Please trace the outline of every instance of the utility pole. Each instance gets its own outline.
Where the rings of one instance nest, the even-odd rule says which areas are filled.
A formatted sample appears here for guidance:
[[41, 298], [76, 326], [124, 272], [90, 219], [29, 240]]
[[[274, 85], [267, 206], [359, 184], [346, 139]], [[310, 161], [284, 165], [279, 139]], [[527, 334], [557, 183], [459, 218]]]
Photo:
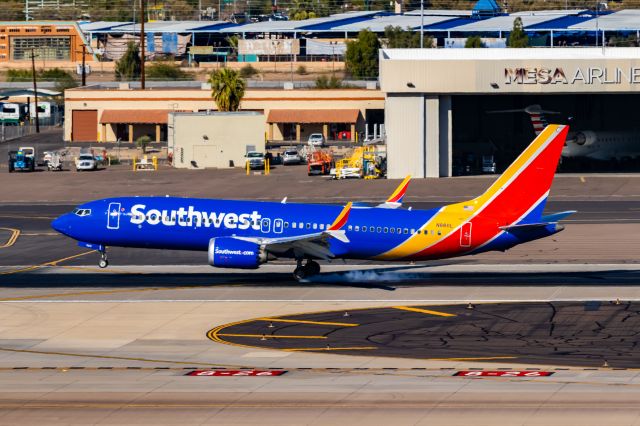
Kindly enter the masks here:
[[145, 34], [144, 30], [145, 16], [145, 0], [140, 0], [141, 5], [140, 16], [141, 26], [140, 35], [141, 57], [141, 89], [144, 90], [145, 88]]
[[36, 133], [40, 133], [39, 124], [38, 101], [37, 87], [37, 83], [35, 63], [35, 49], [31, 48], [32, 71], [33, 81], [33, 86], [35, 101], [35, 117]]
[[420, 49], [424, 48], [424, 0], [421, 0], [420, 3], [421, 26], [420, 27]]
[[86, 86], [86, 58], [85, 60], [86, 52], [86, 46], [84, 43], [82, 46], [82, 74], [81, 72], [82, 80], [82, 86]]

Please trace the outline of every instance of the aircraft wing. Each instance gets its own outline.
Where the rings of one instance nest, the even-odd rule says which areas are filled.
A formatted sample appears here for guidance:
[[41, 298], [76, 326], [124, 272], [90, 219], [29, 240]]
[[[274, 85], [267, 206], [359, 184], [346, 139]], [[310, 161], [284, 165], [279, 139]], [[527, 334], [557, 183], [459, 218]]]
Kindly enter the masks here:
[[396, 209], [402, 206], [402, 202], [408, 188], [411, 179], [410, 175], [405, 178], [391, 195], [385, 202], [378, 205], [375, 207], [382, 208]]
[[334, 221], [327, 229], [319, 232], [289, 237], [271, 238], [235, 237], [235, 238], [253, 242], [264, 247], [266, 251], [277, 255], [293, 250], [296, 257], [301, 257], [310, 256], [316, 258], [327, 260], [336, 257], [329, 249], [329, 243], [332, 237], [348, 244], [349, 241], [345, 234], [345, 231], [341, 229], [346, 223], [353, 204], [349, 202]]

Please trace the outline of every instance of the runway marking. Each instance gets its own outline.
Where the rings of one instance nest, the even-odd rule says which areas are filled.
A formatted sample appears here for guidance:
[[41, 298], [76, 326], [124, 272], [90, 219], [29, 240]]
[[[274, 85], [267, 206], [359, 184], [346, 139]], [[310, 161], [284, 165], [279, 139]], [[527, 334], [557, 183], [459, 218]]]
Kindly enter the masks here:
[[225, 333], [219, 333], [218, 336], [231, 337], [245, 337], [268, 338], [273, 338], [296, 339], [327, 339], [327, 336], [314, 336], [292, 335], [280, 335], [258, 334], [247, 334]]
[[23, 233], [20, 235], [25, 236], [61, 236], [60, 234], [53, 232], [48, 232], [46, 233]]
[[519, 357], [513, 356], [495, 356], [491, 357], [463, 357], [441, 358], [428, 358], [425, 360], [432, 361], [480, 361], [489, 360], [512, 359], [516, 359]]
[[311, 321], [307, 320], [288, 319], [272, 318], [260, 318], [257, 320], [274, 322], [293, 323], [308, 324], [323, 325], [342, 326], [346, 327], [350, 327], [359, 326], [359, 324], [350, 323], [334, 322]]
[[291, 348], [279, 349], [281, 350], [294, 352], [297, 351], [337, 351], [346, 350], [344, 351], [351, 350], [374, 350], [378, 347], [369, 346], [367, 347], [342, 347], [308, 348]]
[[41, 216], [35, 216], [15, 215], [0, 215], [0, 218], [4, 218], [23, 219], [35, 219], [52, 220], [56, 218], [57, 217]]
[[11, 228], [0, 228], [1, 230], [5, 230], [11, 232], [11, 235], [8, 240], [4, 245], [0, 245], [0, 249], [3, 248], [8, 248], [14, 245], [18, 237], [20, 236], [21, 232], [19, 229]]
[[167, 360], [133, 357], [127, 357], [104, 355], [83, 354], [63, 352], [30, 350], [28, 349], [20, 349], [4, 348], [0, 347], [0, 351], [16, 353], [21, 353], [43, 355], [48, 355], [65, 356], [83, 358], [87, 358], [108, 359], [115, 360], [134, 361], [169, 364], [191, 365], [208, 366], [212, 368], [222, 367], [233, 368], [244, 368], [237, 365], [184, 361]]
[[35, 265], [15, 270], [7, 271], [0, 272], [0, 275], [8, 275], [35, 270], [48, 266], [58, 266], [59, 263], [86, 255], [95, 252], [94, 250], [89, 251], [70, 256], [60, 259], [37, 265]]
[[431, 310], [412, 307], [404, 306], [393, 306], [394, 309], [402, 310], [421, 313], [438, 316], [447, 317], [454, 317], [458, 315], [437, 311]]
[[[54, 297], [76, 296], [99, 295], [144, 292], [152, 291], [175, 290], [181, 290], [199, 288], [199, 286], [187, 286], [183, 287], [157, 287], [130, 289], [108, 290], [101, 290], [65, 293], [41, 294], [35, 295], [19, 296], [0, 299], [0, 302], [9, 302], [28, 301], [32, 299], [40, 299]], [[54, 300], [50, 301], [40, 301], [38, 302], [53, 303], [98, 303], [102, 302], [107, 303], [121, 303], [122, 301], [115, 300], [95, 301], [57, 301]], [[152, 300], [141, 300], [147, 302], [156, 302]], [[36, 303], [39, 301], [35, 301], [31, 303]], [[199, 300], [191, 300], [195, 302]], [[131, 299], [129, 302], [133, 302]]]

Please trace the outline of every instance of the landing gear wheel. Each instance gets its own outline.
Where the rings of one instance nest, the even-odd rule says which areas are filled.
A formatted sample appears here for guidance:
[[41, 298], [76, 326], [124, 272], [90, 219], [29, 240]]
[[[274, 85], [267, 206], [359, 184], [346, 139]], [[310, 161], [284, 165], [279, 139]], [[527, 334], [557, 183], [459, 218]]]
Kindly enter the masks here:
[[305, 266], [306, 272], [307, 270], [307, 275], [310, 276], [317, 275], [320, 271], [320, 265], [316, 262], [312, 260], [308, 260]]
[[308, 274], [306, 269], [304, 267], [300, 266], [299, 266], [297, 267], [296, 267], [293, 273], [294, 278], [298, 281], [300, 281], [307, 277]]
[[100, 253], [101, 257], [99, 261], [98, 266], [101, 268], [106, 268], [109, 264], [107, 257], [106, 251], [101, 251]]

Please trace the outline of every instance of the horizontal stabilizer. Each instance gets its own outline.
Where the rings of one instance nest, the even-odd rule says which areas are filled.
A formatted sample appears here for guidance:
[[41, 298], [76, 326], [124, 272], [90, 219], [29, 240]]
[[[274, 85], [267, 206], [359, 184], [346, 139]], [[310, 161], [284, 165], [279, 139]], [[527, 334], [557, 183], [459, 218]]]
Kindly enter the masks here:
[[560, 212], [544, 216], [541, 217], [541, 220], [547, 222], [557, 222], [576, 212], [575, 210], [570, 210], [572, 211], [568, 211]]
[[563, 227], [554, 222], [542, 222], [540, 223], [534, 223], [513, 225], [500, 227], [500, 229], [507, 232], [530, 231], [539, 229], [544, 228], [551, 225], [554, 225], [558, 231], [563, 229]]

